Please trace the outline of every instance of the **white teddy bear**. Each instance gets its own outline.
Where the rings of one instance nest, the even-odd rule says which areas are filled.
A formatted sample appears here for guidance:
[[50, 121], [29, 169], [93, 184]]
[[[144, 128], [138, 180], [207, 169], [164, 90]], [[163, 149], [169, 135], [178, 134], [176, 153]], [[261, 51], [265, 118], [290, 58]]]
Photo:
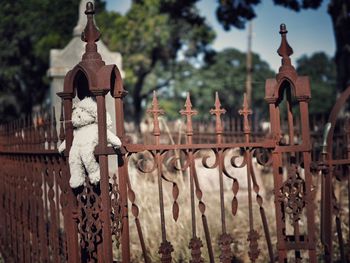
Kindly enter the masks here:
[[[100, 180], [100, 168], [98, 163], [95, 158], [94, 151], [98, 143], [97, 107], [96, 102], [91, 97], [87, 97], [73, 105], [72, 122], [74, 129], [74, 136], [71, 148], [69, 154], [69, 159], [70, 173], [71, 175], [69, 183], [72, 188], [76, 188], [84, 184], [85, 178], [85, 169], [92, 184], [97, 184]], [[119, 148], [121, 145], [120, 139], [110, 131], [112, 124], [110, 115], [106, 111], [107, 133], [107, 142], [115, 148]], [[66, 144], [64, 140], [57, 150], [61, 153], [65, 150]]]

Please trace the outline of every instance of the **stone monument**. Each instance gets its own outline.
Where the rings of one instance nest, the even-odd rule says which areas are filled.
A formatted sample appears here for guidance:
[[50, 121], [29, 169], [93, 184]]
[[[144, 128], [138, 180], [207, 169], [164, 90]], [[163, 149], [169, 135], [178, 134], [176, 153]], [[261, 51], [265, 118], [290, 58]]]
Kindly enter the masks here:
[[[63, 49], [52, 49], [50, 52], [50, 67], [48, 71], [48, 75], [51, 79], [50, 94], [51, 106], [55, 106], [56, 110], [56, 119], [59, 120], [61, 100], [55, 93], [63, 91], [64, 78], [68, 71], [76, 65], [80, 61], [85, 50], [85, 43], [81, 39], [81, 34], [85, 27], [87, 20], [86, 16], [84, 13], [87, 2], [92, 0], [82, 0], [79, 9], [79, 20], [73, 31], [73, 37], [66, 47]], [[105, 44], [101, 40], [97, 42], [98, 50], [106, 64], [116, 64], [123, 77], [122, 64], [122, 58], [120, 54], [121, 53], [109, 51]], [[106, 97], [106, 109], [110, 114], [114, 124], [115, 122], [115, 114], [113, 98], [108, 94]], [[115, 132], [115, 127], [113, 127], [113, 131]]]
[[[61, 100], [56, 93], [63, 91], [64, 79], [66, 74], [71, 69], [82, 59], [82, 56], [85, 51], [85, 45], [86, 43], [81, 40], [81, 34], [86, 26], [87, 20], [85, 13], [86, 4], [90, 1], [93, 2], [92, 0], [81, 0], [79, 10], [79, 20], [73, 31], [73, 37], [66, 47], [63, 49], [52, 49], [50, 52], [50, 67], [48, 71], [48, 75], [51, 79], [50, 94], [51, 108], [53, 105], [56, 109], [56, 120], [59, 120], [61, 105]], [[105, 44], [100, 39], [97, 43], [99, 53], [106, 64], [116, 64], [123, 78], [122, 63], [122, 58], [120, 54], [121, 53], [109, 51]], [[106, 110], [110, 113], [113, 123], [112, 131], [116, 134], [115, 121], [115, 116], [114, 99], [108, 93], [106, 96]], [[114, 156], [109, 156], [109, 171], [115, 171], [117, 162], [115, 154]]]

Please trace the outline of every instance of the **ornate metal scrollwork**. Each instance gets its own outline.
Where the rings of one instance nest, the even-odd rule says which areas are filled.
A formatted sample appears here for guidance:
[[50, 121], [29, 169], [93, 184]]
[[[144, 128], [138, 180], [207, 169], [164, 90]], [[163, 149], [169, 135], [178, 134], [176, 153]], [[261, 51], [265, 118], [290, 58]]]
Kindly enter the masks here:
[[201, 256], [201, 249], [203, 246], [203, 244], [200, 238], [196, 237], [195, 237], [193, 238], [192, 238], [189, 244], [189, 248], [191, 249], [191, 258], [190, 262], [193, 263], [203, 263], [204, 261], [204, 260]]
[[288, 178], [283, 184], [279, 191], [279, 201], [284, 204], [284, 212], [289, 215], [291, 221], [296, 222], [300, 219], [302, 211], [305, 206], [305, 197], [304, 199], [305, 191], [305, 181], [301, 177], [295, 164], [291, 164], [288, 170]]
[[249, 250], [248, 255], [252, 262], [256, 262], [255, 261], [258, 257], [260, 253], [260, 249], [258, 247], [258, 240], [260, 236], [256, 230], [251, 230], [250, 232], [249, 230], [247, 241], [249, 241]]
[[[100, 217], [101, 207], [101, 203], [100, 190], [98, 185], [96, 186], [90, 184], [86, 178], [86, 185], [77, 195], [78, 207], [77, 209], [78, 231], [80, 235], [80, 243], [83, 253], [82, 257], [86, 257], [92, 260], [97, 260], [97, 245], [102, 242], [102, 236], [101, 238], [102, 230]], [[79, 189], [75, 190], [79, 192]]]
[[233, 257], [233, 255], [231, 249], [231, 244], [233, 243], [233, 239], [231, 235], [226, 233], [227, 234], [222, 234], [219, 238], [218, 243], [221, 249], [220, 261], [223, 262], [231, 262]]
[[265, 167], [267, 167], [271, 165], [272, 163], [272, 157], [271, 150], [264, 148], [255, 148], [251, 150], [253, 155], [256, 159], [259, 164]]
[[111, 185], [110, 195], [111, 201], [111, 214], [112, 224], [111, 231], [113, 236], [114, 234], [115, 238], [115, 244], [118, 249], [120, 245], [120, 240], [122, 228], [122, 224], [121, 220], [122, 216], [122, 213], [121, 208], [122, 210], [120, 195], [119, 187], [117, 182], [117, 178], [116, 174], [113, 174], [113, 182]]
[[[172, 208], [173, 214], [173, 218], [176, 222], [177, 221], [179, 214], [179, 206], [177, 201], [179, 194], [179, 190], [178, 186], [176, 182], [166, 177], [163, 171], [163, 166], [166, 160], [169, 162], [170, 159], [170, 164], [174, 166], [172, 167], [176, 169], [178, 168], [176, 163], [178, 159], [179, 158], [175, 156], [171, 156], [169, 157], [165, 155], [170, 152], [166, 151], [165, 151], [160, 155], [160, 159], [158, 163], [155, 157], [155, 153], [151, 151], [147, 151], [152, 158], [149, 157], [140, 159], [136, 161], [136, 166], [139, 172], [143, 173], [144, 174], [148, 174], [154, 172], [158, 169], [161, 171], [161, 178], [165, 181], [172, 184], [173, 207]], [[146, 163], [150, 164], [148, 167]]]
[[138, 171], [144, 174], [148, 174], [154, 172], [157, 168], [157, 164], [155, 160], [155, 156], [153, 152], [152, 151], [148, 151], [145, 153], [139, 153], [140, 158], [137, 157], [139, 156], [134, 157], [134, 161], [136, 162], [136, 167]]
[[[227, 178], [231, 179], [232, 181], [232, 187], [233, 197], [231, 203], [231, 209], [232, 215], [236, 215], [238, 208], [238, 203], [237, 194], [239, 190], [239, 184], [238, 180], [229, 173], [225, 165], [223, 165], [223, 172]], [[245, 166], [246, 165], [246, 161], [244, 155], [235, 155], [230, 158], [230, 163], [232, 167], [237, 168], [241, 168]], [[238, 159], [239, 158], [243, 158], [242, 162], [241, 164], [237, 164], [236, 162]], [[228, 153], [227, 148], [224, 152], [224, 160]]]

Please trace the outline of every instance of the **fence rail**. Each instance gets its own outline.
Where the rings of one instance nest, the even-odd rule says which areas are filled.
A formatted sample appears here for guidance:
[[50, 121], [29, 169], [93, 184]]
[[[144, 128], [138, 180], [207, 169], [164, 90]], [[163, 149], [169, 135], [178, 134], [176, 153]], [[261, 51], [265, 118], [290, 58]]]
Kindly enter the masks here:
[[[67, 257], [67, 237], [66, 232], [71, 230], [74, 223], [73, 219], [68, 216], [69, 203], [67, 199], [72, 195], [68, 184], [69, 172], [67, 168], [65, 158], [57, 152], [58, 135], [56, 129], [56, 120], [44, 119], [42, 115], [35, 118], [32, 118], [1, 127], [1, 152], [0, 156], [1, 168], [1, 179], [2, 183], [0, 187], [1, 198], [0, 213], [2, 214], [0, 226], [1, 252], [6, 261], [10, 259], [15, 262], [65, 262]], [[61, 139], [65, 134], [60, 134]]]

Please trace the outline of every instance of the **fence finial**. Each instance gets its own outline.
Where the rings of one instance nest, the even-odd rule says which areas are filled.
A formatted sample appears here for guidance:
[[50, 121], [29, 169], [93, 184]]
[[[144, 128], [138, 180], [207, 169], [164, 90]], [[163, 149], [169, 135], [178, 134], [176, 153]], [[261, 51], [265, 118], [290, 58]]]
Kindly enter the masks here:
[[86, 5], [86, 9], [85, 13], [87, 17], [87, 23], [81, 37], [82, 40], [87, 43], [86, 46], [86, 50], [84, 55], [83, 56], [83, 60], [96, 59], [102, 60], [101, 56], [100, 55], [97, 51], [97, 47], [96, 43], [99, 39], [101, 35], [100, 32], [96, 26], [94, 22], [94, 16], [95, 12], [93, 3], [89, 1]]
[[153, 115], [153, 125], [154, 123], [153, 133], [155, 136], [159, 136], [160, 134], [159, 120], [159, 116], [164, 114], [164, 110], [160, 109], [156, 91], [153, 92], [152, 108], [148, 109], [147, 112], [148, 113]]
[[185, 115], [187, 119], [187, 126], [186, 131], [187, 135], [193, 135], [192, 118], [193, 115], [197, 115], [198, 113], [197, 111], [192, 109], [192, 105], [190, 97], [190, 93], [188, 91], [185, 105], [185, 109], [181, 110], [180, 109], [180, 114], [183, 115]]
[[277, 51], [280, 57], [281, 55], [282, 59], [282, 66], [287, 65], [287, 66], [291, 66], [291, 61], [289, 57], [289, 56], [293, 54], [293, 50], [290, 46], [287, 40], [287, 38], [286, 36], [288, 32], [285, 24], [281, 24], [279, 33], [281, 34], [281, 42], [280, 46]]
[[239, 114], [242, 115], [244, 119], [243, 118], [244, 127], [243, 129], [245, 134], [249, 134], [251, 130], [250, 127], [249, 123], [248, 116], [252, 114], [252, 110], [250, 109], [249, 108], [247, 97], [245, 92], [244, 94], [243, 104], [242, 107], [243, 107], [240, 111], [239, 109]]
[[218, 93], [217, 91], [215, 94], [215, 108], [210, 110], [210, 112], [211, 114], [216, 116], [216, 133], [218, 134], [222, 134], [223, 130], [221, 118], [221, 115], [226, 113], [226, 110], [223, 108], [221, 108], [221, 104]]

